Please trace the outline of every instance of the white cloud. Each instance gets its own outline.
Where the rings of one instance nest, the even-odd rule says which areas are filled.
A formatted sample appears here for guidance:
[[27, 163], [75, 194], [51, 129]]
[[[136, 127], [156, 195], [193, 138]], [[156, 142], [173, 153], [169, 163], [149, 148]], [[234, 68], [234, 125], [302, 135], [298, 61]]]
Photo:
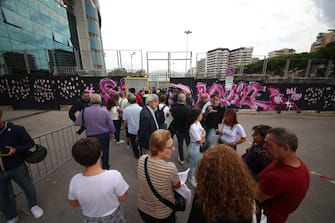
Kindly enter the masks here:
[[100, 0], [102, 19], [103, 44], [105, 49], [140, 49], [146, 51], [184, 51], [186, 47], [186, 39], [185, 30], [191, 30], [192, 32], [189, 37], [189, 50], [193, 51], [193, 55], [219, 47], [225, 47], [231, 49], [243, 46], [254, 47], [254, 55], [266, 55], [270, 51], [287, 47], [295, 49], [299, 52], [309, 51], [310, 46], [318, 33], [334, 27], [327, 27], [325, 16], [326, 12], [319, 7], [334, 0], [280, 0], [276, 1], [262, 0], [210, 0], [206, 1], [200, 0], [171, 0], [167, 1], [151, 0], [124, 0], [120, 1]]

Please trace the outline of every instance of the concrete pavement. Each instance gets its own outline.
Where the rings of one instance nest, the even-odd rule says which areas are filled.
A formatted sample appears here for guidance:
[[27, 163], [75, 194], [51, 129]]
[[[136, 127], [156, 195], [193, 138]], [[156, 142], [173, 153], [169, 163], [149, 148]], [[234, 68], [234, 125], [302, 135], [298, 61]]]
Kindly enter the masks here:
[[[251, 127], [257, 124], [265, 124], [290, 128], [297, 134], [300, 142], [297, 153], [310, 169], [320, 173], [331, 178], [335, 178], [334, 146], [335, 142], [334, 132], [335, 116], [331, 113], [305, 113], [283, 112], [282, 114], [270, 113], [260, 113], [240, 110], [238, 114], [238, 120], [245, 127], [248, 137], [248, 141], [251, 141]], [[20, 222], [26, 223], [31, 222], [81, 222], [81, 213], [80, 208], [71, 208], [67, 203], [67, 196], [68, 184], [72, 176], [83, 169], [72, 160], [37, 184], [36, 186], [39, 199], [41, 205], [45, 211], [45, 215], [40, 220], [36, 220], [22, 211], [20, 211]], [[324, 223], [331, 223], [335, 217], [333, 209], [335, 206], [335, 185], [332, 184], [315, 176], [311, 175], [311, 184], [309, 192], [300, 207], [289, 218], [288, 223], [294, 223], [298, 222], [311, 223], [317, 222]], [[139, 217], [136, 204], [137, 185], [136, 180], [136, 169], [137, 163], [133, 156], [132, 151], [127, 149], [124, 144], [118, 145], [111, 143], [110, 153], [110, 160], [112, 168], [120, 171], [130, 186], [128, 199], [123, 205], [127, 219], [129, 223], [138, 223], [142, 222]], [[51, 111], [34, 115], [35, 112], [30, 112], [31, 116], [25, 116], [27, 112], [23, 110], [20, 117], [20, 111], [6, 111], [3, 117], [16, 117], [15, 123], [24, 125], [33, 136], [58, 128], [71, 124], [66, 111]], [[184, 213], [178, 213], [178, 223], [183, 223], [187, 221], [189, 211], [189, 207]], [[26, 204], [24, 194], [17, 198], [19, 209], [26, 209]], [[171, 160], [175, 162], [178, 169], [181, 171], [187, 168], [187, 163], [181, 167], [177, 161], [177, 152], [175, 152]], [[238, 151], [241, 155], [249, 144], [246, 143], [238, 147]]]

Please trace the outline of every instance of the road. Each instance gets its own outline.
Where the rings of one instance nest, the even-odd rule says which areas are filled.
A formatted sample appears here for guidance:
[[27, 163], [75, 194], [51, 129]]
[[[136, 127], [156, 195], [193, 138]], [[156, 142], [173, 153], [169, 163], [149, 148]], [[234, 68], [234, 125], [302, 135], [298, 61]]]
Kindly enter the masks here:
[[[245, 127], [248, 137], [248, 141], [251, 142], [251, 127], [257, 124], [266, 124], [275, 127], [286, 127], [297, 133], [299, 140], [299, 147], [297, 151], [298, 156], [306, 163], [310, 170], [312, 170], [330, 178], [335, 179], [335, 164], [334, 160], [335, 153], [334, 149], [335, 141], [334, 133], [335, 121], [335, 116], [331, 113], [324, 114], [306, 113], [284, 113], [280, 114], [272, 113], [267, 113], [245, 112], [241, 109], [238, 113], [238, 120]], [[67, 203], [67, 192], [69, 182], [72, 176], [83, 169], [72, 160], [36, 184], [40, 205], [45, 209], [45, 214], [42, 219], [36, 220], [26, 213], [26, 203], [23, 194], [17, 198], [19, 210], [20, 222], [24, 223], [33, 222], [65, 222], [81, 222], [81, 213], [80, 208], [71, 208]], [[335, 204], [335, 185], [312, 174], [310, 188], [306, 197], [300, 206], [294, 213], [289, 216], [288, 223], [312, 223], [316, 222], [321, 223], [327, 223], [334, 222], [335, 214], [334, 210]], [[140, 223], [141, 221], [137, 211], [136, 200], [137, 189], [136, 178], [136, 169], [137, 163], [132, 154], [131, 150], [127, 149], [124, 144], [118, 145], [111, 143], [110, 154], [111, 167], [120, 171], [130, 186], [128, 199], [123, 205], [127, 219], [129, 223]], [[21, 119], [19, 111], [4, 112], [4, 119], [15, 118], [15, 123], [24, 125], [33, 136], [70, 124], [66, 111], [51, 111], [28, 116], [35, 111], [28, 112], [20, 111], [26, 115]], [[189, 208], [184, 212], [177, 214], [177, 223], [186, 223], [189, 212]], [[176, 163], [177, 168], [181, 171], [187, 169], [187, 162], [181, 167], [177, 161], [177, 152], [175, 152], [171, 160]], [[238, 153], [242, 154], [249, 145], [246, 143], [238, 147]], [[0, 216], [0, 222], [3, 220]]]

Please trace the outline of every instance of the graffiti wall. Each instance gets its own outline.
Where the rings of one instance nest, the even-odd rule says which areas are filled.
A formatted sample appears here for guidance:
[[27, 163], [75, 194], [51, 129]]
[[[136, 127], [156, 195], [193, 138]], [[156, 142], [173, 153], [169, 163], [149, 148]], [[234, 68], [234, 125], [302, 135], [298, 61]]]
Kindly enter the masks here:
[[187, 79], [171, 79], [172, 86], [182, 89], [192, 89], [192, 94], [195, 95], [195, 103], [199, 102], [201, 95], [205, 95], [209, 98], [211, 94], [216, 93], [218, 94], [222, 105], [244, 108], [255, 109], [264, 111], [291, 110], [299, 111], [304, 110], [335, 111], [335, 90], [334, 85], [304, 84], [274, 84], [266, 83], [266, 84], [254, 82], [246, 83], [234, 83], [230, 91], [225, 90], [224, 82], [216, 82], [212, 80], [199, 80], [191, 81]]
[[[265, 111], [282, 110], [306, 110], [335, 111], [335, 90], [334, 85], [300, 84], [276, 84], [249, 82], [251, 83], [234, 83], [230, 91], [225, 91], [224, 82], [218, 82], [214, 79], [210, 80], [196, 80], [192, 78], [171, 78], [170, 83], [170, 87], [181, 89], [186, 92], [191, 92], [195, 99], [195, 104], [199, 100], [200, 96], [204, 94], [208, 97], [215, 92], [219, 95], [222, 105], [235, 106], [241, 108], [245, 108], [256, 109]], [[125, 83], [124, 78], [116, 77], [97, 77], [61, 76], [53, 77], [46, 74], [35, 74], [33, 75], [5, 76], [0, 77], [0, 105], [10, 105], [17, 109], [59, 109], [61, 105], [69, 105], [74, 103], [79, 97], [81, 91], [86, 90], [91, 93], [95, 92], [100, 93], [105, 101], [106, 101], [115, 94], [125, 91]]]
[[19, 76], [4, 76], [0, 77], [0, 105], [11, 105], [15, 109], [59, 109], [61, 105], [69, 105], [74, 103], [80, 96], [81, 91], [84, 90], [88, 91], [92, 93], [96, 92], [101, 94], [106, 101], [116, 93], [122, 92], [125, 88], [124, 79], [119, 77], [113, 78], [90, 77], [68, 76], [64, 77], [60, 76], [54, 77], [44, 74], [33, 74], [35, 75]]

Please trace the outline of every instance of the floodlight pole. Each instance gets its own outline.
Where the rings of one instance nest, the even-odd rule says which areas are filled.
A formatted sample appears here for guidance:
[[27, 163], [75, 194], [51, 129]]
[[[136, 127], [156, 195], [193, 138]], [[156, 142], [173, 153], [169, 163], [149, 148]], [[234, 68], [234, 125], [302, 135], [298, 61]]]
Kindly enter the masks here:
[[133, 55], [137, 54], [135, 53], [137, 52], [133, 52], [130, 54], [131, 60], [131, 72], [134, 72], [133, 67]]
[[186, 56], [185, 71], [185, 77], [187, 73], [187, 68], [188, 60], [187, 62], [188, 58], [188, 48], [189, 34], [193, 33], [191, 32], [193, 31], [187, 30], [183, 32], [187, 35], [186, 44]]

